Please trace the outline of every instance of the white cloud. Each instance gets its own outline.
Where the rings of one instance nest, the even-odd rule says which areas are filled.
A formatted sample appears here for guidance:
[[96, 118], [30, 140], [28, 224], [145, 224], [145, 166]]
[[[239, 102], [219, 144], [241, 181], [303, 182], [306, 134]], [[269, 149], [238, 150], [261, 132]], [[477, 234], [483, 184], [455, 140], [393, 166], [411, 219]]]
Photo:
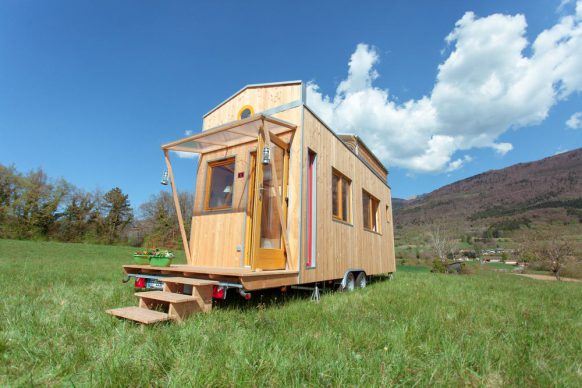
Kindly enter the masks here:
[[503, 155], [504, 155], [513, 149], [513, 145], [509, 143], [494, 143], [492, 146], [492, 147], [498, 154]]
[[348, 75], [338, 86], [334, 96], [323, 95], [316, 83], [308, 84], [307, 104], [334, 129], [340, 132], [354, 132], [363, 138], [384, 162], [418, 172], [454, 171], [470, 160], [464, 156], [454, 157], [459, 153], [475, 148], [490, 148], [502, 155], [514, 149], [510, 143], [498, 143], [499, 137], [509, 129], [536, 125], [546, 119], [552, 106], [582, 88], [582, 0], [576, 4], [576, 13], [561, 18], [557, 24], [539, 34], [531, 46], [532, 55], [526, 57], [523, 52], [529, 46], [525, 36], [527, 24], [524, 16], [496, 14], [481, 18], [469, 11], [457, 22], [453, 30], [445, 39], [451, 50], [450, 55], [439, 65], [435, 84], [429, 95], [402, 103], [387, 90], [373, 86], [379, 75], [375, 68], [380, 59], [376, 49], [366, 44], [359, 44], [350, 59]]
[[577, 112], [573, 114], [572, 114], [568, 120], [566, 122], [566, 126], [571, 129], [582, 129], [582, 112]]

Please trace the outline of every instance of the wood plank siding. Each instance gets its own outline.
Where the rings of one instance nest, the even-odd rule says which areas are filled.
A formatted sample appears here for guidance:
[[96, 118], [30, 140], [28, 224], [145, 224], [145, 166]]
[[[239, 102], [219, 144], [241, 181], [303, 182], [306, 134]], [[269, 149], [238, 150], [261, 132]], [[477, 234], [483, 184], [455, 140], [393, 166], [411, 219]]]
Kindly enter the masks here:
[[[304, 283], [341, 278], [347, 269], [361, 268], [371, 275], [395, 271], [395, 263], [390, 188], [366, 165], [308, 109], [304, 110], [304, 147], [316, 152], [318, 158], [317, 177], [317, 189], [316, 268], [306, 268], [306, 244], [304, 244], [300, 269], [300, 282]], [[351, 180], [351, 222], [347, 223], [334, 220], [332, 212], [332, 169], [336, 169]], [[363, 229], [362, 193], [363, 189], [380, 200], [379, 210], [380, 232], [377, 233]], [[305, 152], [303, 165], [307, 166], [307, 152]], [[306, 225], [306, 212], [303, 212], [303, 225]], [[305, 181], [303, 197], [307, 197]], [[303, 242], [307, 241], [305, 228]]]
[[[240, 91], [236, 94], [222, 103], [204, 116], [203, 123], [203, 131], [232, 121], [239, 120], [238, 115], [241, 109], [246, 106], [251, 106], [255, 114], [263, 112], [269, 109], [285, 105], [302, 99], [302, 86], [301, 82], [292, 82], [288, 84], [282, 84], [249, 86]], [[291, 121], [282, 116], [283, 117], [275, 116], [284, 120]], [[295, 125], [300, 123], [292, 121]]]
[[[294, 275], [297, 283], [308, 283], [341, 278], [347, 269], [364, 269], [368, 275], [395, 272], [395, 266], [391, 191], [386, 182], [388, 171], [356, 136], [337, 136], [304, 105], [302, 82], [288, 83], [244, 88], [204, 116], [203, 131], [237, 120], [243, 107], [251, 106], [254, 114], [271, 110], [272, 116], [297, 125], [297, 129], [278, 136], [289, 144], [288, 215], [289, 250], [287, 258], [286, 274], [278, 283], [276, 274], [254, 282], [246, 278], [249, 287], [258, 288], [292, 284]], [[257, 141], [253, 141], [222, 150], [201, 154], [199, 158], [190, 242], [191, 265], [218, 268], [243, 268], [245, 251], [251, 248], [246, 244], [248, 208], [249, 182], [251, 167], [251, 152], [256, 151]], [[225, 158], [235, 158], [235, 166], [231, 208], [211, 211], [205, 210], [204, 205], [208, 168], [208, 163]], [[317, 153], [317, 171], [314, 192], [317, 197], [314, 206], [317, 222], [315, 226], [315, 268], [306, 268], [307, 251], [308, 167], [308, 150]], [[350, 180], [350, 215], [347, 222], [335, 219], [332, 214], [332, 168]], [[378, 232], [364, 229], [362, 194], [363, 189], [378, 201]]]

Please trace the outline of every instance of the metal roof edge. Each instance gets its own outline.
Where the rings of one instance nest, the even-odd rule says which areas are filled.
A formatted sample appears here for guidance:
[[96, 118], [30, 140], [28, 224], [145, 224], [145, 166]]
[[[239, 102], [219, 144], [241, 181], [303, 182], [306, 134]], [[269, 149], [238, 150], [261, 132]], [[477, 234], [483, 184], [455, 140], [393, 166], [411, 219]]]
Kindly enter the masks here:
[[[392, 188], [384, 178], [380, 176], [380, 174], [358, 155], [345, 143], [333, 129], [328, 125], [308, 106], [304, 102], [303, 106], [305, 110], [306, 108], [316, 119], [322, 123], [324, 127], [330, 131], [333, 135], [337, 139], [351, 152], [378, 178], [390, 189]], [[389, 171], [386, 169], [387, 175], [389, 175]], [[385, 166], [382, 164], [383, 168]], [[304, 130], [304, 128], [301, 129]]]

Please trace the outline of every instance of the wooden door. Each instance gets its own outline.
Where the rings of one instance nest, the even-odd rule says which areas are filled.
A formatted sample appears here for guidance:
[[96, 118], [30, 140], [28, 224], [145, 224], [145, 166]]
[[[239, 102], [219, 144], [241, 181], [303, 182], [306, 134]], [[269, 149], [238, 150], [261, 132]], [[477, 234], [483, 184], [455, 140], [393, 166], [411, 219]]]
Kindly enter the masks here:
[[[258, 149], [256, 160], [255, 189], [255, 201], [253, 215], [253, 235], [252, 242], [253, 246], [252, 269], [285, 269], [286, 265], [285, 238], [278, 212], [281, 208], [283, 213], [282, 217], [285, 224], [287, 217], [287, 200], [288, 158], [288, 145], [277, 138], [271, 138], [271, 163], [263, 164], [262, 151], [265, 143], [263, 138], [259, 136]], [[281, 198], [280, 207], [277, 204], [277, 197]], [[276, 175], [278, 182], [275, 184], [274, 175]], [[273, 174], [272, 168], [276, 168], [276, 174]]]

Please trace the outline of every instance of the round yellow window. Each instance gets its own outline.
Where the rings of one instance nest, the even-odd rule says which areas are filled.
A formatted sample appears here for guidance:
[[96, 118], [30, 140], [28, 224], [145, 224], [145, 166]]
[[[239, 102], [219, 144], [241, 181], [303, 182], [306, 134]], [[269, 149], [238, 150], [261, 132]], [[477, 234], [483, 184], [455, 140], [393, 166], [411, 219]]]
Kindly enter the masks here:
[[239, 120], [248, 118], [254, 114], [254, 110], [251, 105], [245, 105], [239, 110], [238, 117]]

